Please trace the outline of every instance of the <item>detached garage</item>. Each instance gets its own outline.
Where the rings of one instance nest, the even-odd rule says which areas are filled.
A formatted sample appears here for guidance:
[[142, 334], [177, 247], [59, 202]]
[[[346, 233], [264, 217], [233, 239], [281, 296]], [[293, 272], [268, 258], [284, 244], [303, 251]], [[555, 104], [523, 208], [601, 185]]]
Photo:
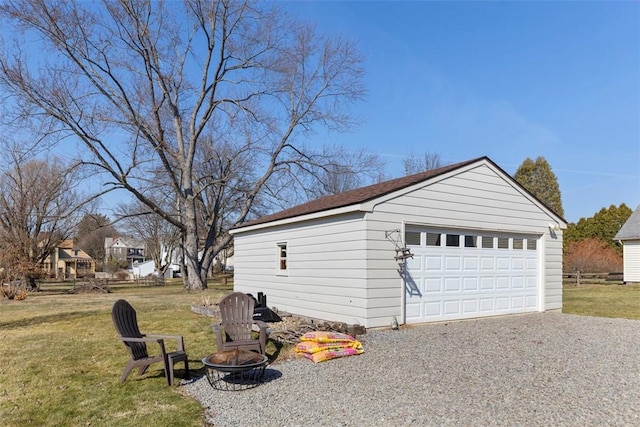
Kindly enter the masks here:
[[233, 230], [235, 253], [235, 290], [255, 294], [265, 292], [270, 306], [293, 314], [372, 327], [389, 326], [394, 318], [400, 323], [418, 323], [550, 310], [562, 308], [562, 230], [566, 228], [566, 222], [529, 193], [491, 160], [484, 157], [322, 198], [249, 222]]

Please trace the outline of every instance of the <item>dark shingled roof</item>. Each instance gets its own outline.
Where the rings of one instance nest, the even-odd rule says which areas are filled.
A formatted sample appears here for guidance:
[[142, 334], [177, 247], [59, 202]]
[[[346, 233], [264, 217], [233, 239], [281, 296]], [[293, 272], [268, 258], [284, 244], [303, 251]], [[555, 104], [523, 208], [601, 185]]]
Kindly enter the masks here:
[[624, 224], [616, 235], [614, 239], [619, 240], [640, 239], [640, 204]]
[[403, 177], [356, 189], [333, 195], [322, 197], [288, 209], [247, 222], [235, 228], [236, 229], [295, 217], [348, 206], [365, 202], [410, 186], [479, 161], [484, 159], [496, 165], [486, 157], [481, 157], [416, 174]]

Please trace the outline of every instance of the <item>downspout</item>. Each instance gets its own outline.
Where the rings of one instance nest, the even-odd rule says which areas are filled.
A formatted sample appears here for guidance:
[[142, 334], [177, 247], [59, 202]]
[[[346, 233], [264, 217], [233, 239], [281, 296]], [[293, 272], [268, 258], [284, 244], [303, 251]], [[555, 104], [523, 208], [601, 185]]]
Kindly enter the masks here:
[[[405, 277], [401, 274], [400, 280], [401, 284], [401, 307], [400, 324], [406, 324], [406, 290]], [[406, 222], [402, 221], [400, 227], [400, 240], [404, 244], [405, 228], [405, 223]], [[400, 267], [406, 276], [407, 261], [404, 258]], [[403, 245], [404, 248], [406, 245]]]

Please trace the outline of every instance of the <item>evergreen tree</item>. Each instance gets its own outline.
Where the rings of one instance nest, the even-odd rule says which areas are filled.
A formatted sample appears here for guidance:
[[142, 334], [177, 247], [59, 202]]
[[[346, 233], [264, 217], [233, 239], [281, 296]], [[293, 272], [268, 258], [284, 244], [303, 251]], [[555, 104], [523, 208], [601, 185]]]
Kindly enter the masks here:
[[562, 205], [560, 188], [556, 177], [546, 159], [540, 156], [534, 161], [527, 157], [517, 170], [514, 176], [515, 180], [519, 183], [558, 215], [564, 216], [564, 211]]
[[632, 209], [623, 203], [618, 206], [612, 205], [607, 208], [603, 208], [591, 217], [587, 218], [582, 218], [576, 223], [569, 224], [567, 229], [564, 234], [563, 238], [565, 243], [575, 242], [586, 239], [598, 239], [604, 242], [608, 246], [615, 249], [618, 253], [622, 253], [622, 248], [618, 243], [613, 240], [615, 236], [632, 213]]

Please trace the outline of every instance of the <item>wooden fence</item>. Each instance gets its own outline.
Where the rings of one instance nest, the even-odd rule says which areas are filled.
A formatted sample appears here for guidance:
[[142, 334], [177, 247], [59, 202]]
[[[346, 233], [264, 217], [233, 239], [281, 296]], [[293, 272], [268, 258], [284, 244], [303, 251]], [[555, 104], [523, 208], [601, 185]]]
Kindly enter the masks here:
[[623, 278], [623, 272], [597, 273], [587, 273], [575, 272], [573, 273], [566, 273], [562, 274], [564, 283], [574, 283], [578, 285], [583, 284], [595, 284], [604, 283], [621, 282], [622, 284]]

